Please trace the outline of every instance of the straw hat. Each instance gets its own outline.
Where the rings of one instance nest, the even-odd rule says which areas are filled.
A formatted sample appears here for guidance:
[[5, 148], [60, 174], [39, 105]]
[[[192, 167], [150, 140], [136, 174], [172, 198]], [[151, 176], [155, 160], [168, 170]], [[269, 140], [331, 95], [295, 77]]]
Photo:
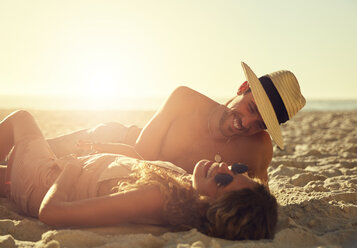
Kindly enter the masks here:
[[263, 119], [269, 133], [280, 149], [284, 149], [282, 133], [279, 125], [290, 119], [304, 106], [306, 102], [305, 98], [301, 95], [300, 87], [296, 78], [292, 72], [283, 70], [268, 74], [258, 79], [254, 72], [253, 72], [249, 66], [242, 62], [242, 66], [247, 80], [251, 89], [252, 93], [258, 109]]

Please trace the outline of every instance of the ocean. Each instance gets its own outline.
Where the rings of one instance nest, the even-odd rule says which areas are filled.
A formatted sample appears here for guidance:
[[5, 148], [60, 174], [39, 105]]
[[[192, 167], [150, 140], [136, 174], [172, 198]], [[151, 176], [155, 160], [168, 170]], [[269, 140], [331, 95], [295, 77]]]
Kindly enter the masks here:
[[348, 111], [357, 110], [357, 100], [318, 100], [314, 99], [310, 100], [308, 98], [306, 105], [303, 110], [308, 111]]
[[[165, 97], [127, 97], [104, 99], [90, 97], [84, 98], [75, 97], [45, 96], [10, 96], [4, 95], [0, 97], [0, 109], [28, 109], [51, 110], [79, 110], [83, 109], [96, 110], [154, 110], [158, 109], [165, 99]], [[307, 99], [306, 105], [303, 109], [303, 111], [346, 111], [357, 110], [357, 100], [331, 100], [325, 99], [321, 100], [313, 99]], [[230, 98], [212, 98], [218, 102], [223, 103]]]

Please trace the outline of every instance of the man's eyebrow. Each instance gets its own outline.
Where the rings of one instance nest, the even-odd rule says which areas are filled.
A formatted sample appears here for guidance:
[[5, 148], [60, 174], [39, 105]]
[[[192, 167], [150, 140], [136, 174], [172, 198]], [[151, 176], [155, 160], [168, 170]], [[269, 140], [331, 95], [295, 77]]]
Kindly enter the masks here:
[[251, 101], [251, 104], [254, 110], [255, 111], [260, 114], [258, 110], [257, 105], [256, 106], [255, 102]]

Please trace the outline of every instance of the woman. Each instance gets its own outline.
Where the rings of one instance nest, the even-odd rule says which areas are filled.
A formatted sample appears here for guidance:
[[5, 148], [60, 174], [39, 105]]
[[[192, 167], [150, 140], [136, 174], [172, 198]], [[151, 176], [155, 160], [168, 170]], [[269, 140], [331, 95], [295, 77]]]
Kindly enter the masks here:
[[[20, 208], [24, 213], [39, 218], [42, 222], [54, 226], [90, 226], [109, 225], [127, 222], [142, 222], [169, 226], [176, 230], [186, 230], [193, 228], [212, 236], [229, 239], [251, 239], [272, 238], [277, 220], [277, 204], [275, 198], [258, 182], [249, 178], [245, 172], [248, 167], [237, 164], [230, 166], [224, 163], [214, 163], [203, 159], [197, 163], [192, 177], [181, 169], [169, 163], [159, 162], [147, 162], [113, 154], [96, 154], [78, 158], [68, 157], [58, 160], [49, 147], [32, 116], [27, 111], [17, 111], [6, 117], [0, 124], [0, 162], [10, 153], [8, 167], [1, 186], [2, 192], [7, 194]], [[3, 169], [0, 174], [5, 174]]]

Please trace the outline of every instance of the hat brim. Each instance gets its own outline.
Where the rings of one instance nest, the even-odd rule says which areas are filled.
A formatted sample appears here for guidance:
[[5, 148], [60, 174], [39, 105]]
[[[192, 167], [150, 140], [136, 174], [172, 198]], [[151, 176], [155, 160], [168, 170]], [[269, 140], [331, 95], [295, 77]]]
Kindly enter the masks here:
[[250, 87], [259, 112], [266, 126], [269, 133], [273, 139], [280, 149], [284, 149], [284, 146], [282, 134], [278, 120], [273, 107], [270, 101], [268, 96], [265, 91], [258, 78], [248, 65], [242, 62], [243, 72], [244, 70], [245, 75]]

